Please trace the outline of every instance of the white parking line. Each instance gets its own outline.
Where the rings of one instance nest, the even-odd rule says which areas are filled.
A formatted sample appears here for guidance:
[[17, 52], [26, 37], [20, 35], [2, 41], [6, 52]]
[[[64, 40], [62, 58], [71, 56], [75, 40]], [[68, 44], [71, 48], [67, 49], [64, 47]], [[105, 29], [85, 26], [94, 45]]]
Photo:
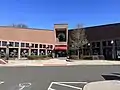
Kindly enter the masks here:
[[51, 82], [51, 83], [47, 90], [55, 90], [57, 89], [53, 89], [51, 88], [53, 84], [57, 84], [58, 85], [67, 87], [75, 89], [82, 90], [82, 88], [81, 87], [77, 87], [73, 85], [67, 85], [70, 84], [87, 84], [89, 82]]

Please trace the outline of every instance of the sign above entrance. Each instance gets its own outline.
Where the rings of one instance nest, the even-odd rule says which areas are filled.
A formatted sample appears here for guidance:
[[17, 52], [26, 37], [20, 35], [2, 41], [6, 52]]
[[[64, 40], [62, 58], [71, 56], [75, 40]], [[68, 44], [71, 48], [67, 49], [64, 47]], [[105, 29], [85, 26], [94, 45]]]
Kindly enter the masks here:
[[55, 46], [55, 50], [67, 50], [67, 46], [63, 45], [65, 46]]

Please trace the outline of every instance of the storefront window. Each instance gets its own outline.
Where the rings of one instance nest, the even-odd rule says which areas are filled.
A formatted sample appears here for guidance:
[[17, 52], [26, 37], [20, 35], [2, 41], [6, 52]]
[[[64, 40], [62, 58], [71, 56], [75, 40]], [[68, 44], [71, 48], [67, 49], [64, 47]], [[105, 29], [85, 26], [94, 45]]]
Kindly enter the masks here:
[[95, 47], [95, 42], [92, 42], [92, 47]]
[[53, 47], [51, 44], [50, 46], [51, 50]]
[[34, 44], [33, 43], [31, 47], [34, 48]]
[[39, 48], [42, 48], [42, 44], [41, 45], [40, 43]]
[[106, 41], [103, 41], [102, 44], [104, 46], [106, 46]]
[[21, 43], [21, 47], [25, 47], [25, 43]]
[[7, 41], [2, 41], [2, 46], [6, 46], [7, 45]]
[[26, 43], [26, 47], [29, 47], [29, 43]]
[[100, 42], [96, 42], [96, 46], [99, 47], [100, 47]]
[[108, 45], [107, 43], [108, 46], [112, 46], [112, 45], [111, 41], [107, 41]]
[[43, 45], [43, 48], [46, 48], [46, 45]]
[[14, 46], [14, 42], [9, 42], [10, 45], [9, 46], [13, 47]]
[[38, 48], [38, 44], [35, 44], [35, 48]]
[[115, 44], [116, 46], [120, 46], [120, 40], [115, 40]]
[[15, 42], [15, 47], [19, 47], [19, 42]]

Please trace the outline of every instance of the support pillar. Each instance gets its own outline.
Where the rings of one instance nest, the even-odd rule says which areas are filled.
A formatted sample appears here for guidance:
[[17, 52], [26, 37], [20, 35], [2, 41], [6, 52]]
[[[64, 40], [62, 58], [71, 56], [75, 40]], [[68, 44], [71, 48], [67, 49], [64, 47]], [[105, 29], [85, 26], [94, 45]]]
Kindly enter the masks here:
[[47, 49], [45, 49], [45, 55], [47, 55]]
[[7, 45], [6, 50], [6, 60], [9, 60], [9, 47]]
[[31, 56], [31, 48], [29, 48], [29, 56]]
[[19, 42], [18, 54], [18, 59], [22, 58], [21, 57], [21, 42]]
[[40, 53], [40, 50], [38, 48], [38, 52], [37, 50], [38, 53], [37, 54], [39, 57]]
[[102, 41], [100, 41], [100, 55], [103, 55], [103, 48]]

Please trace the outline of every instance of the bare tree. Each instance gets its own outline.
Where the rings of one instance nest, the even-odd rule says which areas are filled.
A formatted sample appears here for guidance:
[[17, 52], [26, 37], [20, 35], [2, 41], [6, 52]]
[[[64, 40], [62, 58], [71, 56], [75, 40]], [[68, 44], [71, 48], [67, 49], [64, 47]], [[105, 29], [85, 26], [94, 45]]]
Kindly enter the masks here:
[[28, 26], [24, 24], [20, 23], [22, 24], [12, 24], [12, 27], [16, 27], [23, 28], [28, 28]]
[[83, 46], [87, 44], [88, 42], [87, 37], [85, 33], [85, 31], [82, 25], [78, 24], [76, 29], [72, 31], [71, 35], [69, 39], [70, 39], [70, 41], [72, 48], [76, 49], [77, 51], [78, 57], [79, 59], [80, 53], [80, 48], [81, 50], [81, 56], [83, 56]]

